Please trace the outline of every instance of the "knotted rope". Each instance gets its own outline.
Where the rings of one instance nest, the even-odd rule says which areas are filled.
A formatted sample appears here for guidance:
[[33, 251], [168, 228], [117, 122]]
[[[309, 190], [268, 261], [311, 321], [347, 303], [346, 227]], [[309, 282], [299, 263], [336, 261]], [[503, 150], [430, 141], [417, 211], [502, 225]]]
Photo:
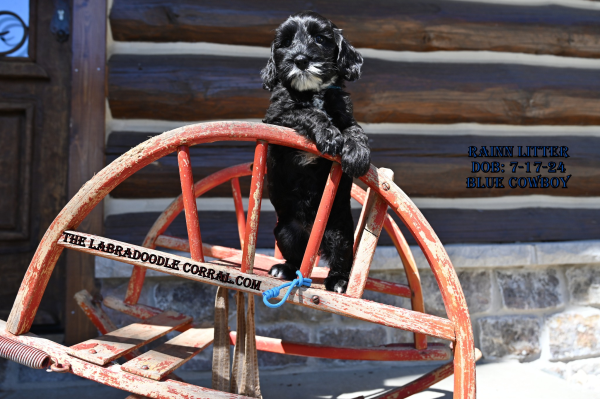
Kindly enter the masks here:
[[[266, 306], [270, 308], [276, 308], [281, 306], [288, 298], [292, 291], [294, 287], [303, 287], [301, 286], [311, 287], [312, 279], [303, 277], [301, 271], [296, 271], [298, 278], [295, 279], [280, 286], [272, 288], [263, 292], [263, 301]], [[280, 290], [288, 286], [290, 287], [285, 294], [282, 300], [275, 304], [270, 303], [269, 299], [275, 298], [279, 296]]]

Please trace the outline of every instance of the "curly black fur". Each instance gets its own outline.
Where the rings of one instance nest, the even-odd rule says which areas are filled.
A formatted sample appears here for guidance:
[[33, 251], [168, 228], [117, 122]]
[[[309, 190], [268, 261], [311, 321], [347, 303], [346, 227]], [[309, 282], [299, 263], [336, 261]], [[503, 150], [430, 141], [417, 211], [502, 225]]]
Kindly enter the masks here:
[[[343, 174], [319, 251], [330, 266], [330, 273], [324, 284], [329, 291], [345, 292], [353, 260], [353, 224], [350, 205], [351, 178], [362, 176], [369, 170], [370, 156], [367, 136], [354, 119], [352, 104], [348, 94], [343, 89], [345, 81], [353, 81], [359, 78], [363, 61], [362, 57], [344, 38], [341, 31], [331, 21], [313, 12], [302, 12], [289, 17], [276, 31], [276, 36], [271, 47], [271, 57], [261, 73], [265, 89], [272, 91], [270, 106], [263, 122], [292, 128], [315, 143], [320, 152], [334, 156], [341, 155]], [[267, 175], [270, 198], [278, 217], [275, 236], [286, 263], [274, 266], [270, 271], [271, 275], [289, 280], [295, 278], [295, 271], [299, 270], [332, 162], [301, 151], [269, 144]]]

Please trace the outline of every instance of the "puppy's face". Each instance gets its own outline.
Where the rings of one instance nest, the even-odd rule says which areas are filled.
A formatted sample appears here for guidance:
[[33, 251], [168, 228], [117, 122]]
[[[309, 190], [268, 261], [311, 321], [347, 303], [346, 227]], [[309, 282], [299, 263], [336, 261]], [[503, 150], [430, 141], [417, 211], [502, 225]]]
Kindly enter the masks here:
[[276, 31], [276, 36], [271, 47], [271, 58], [261, 73], [265, 89], [272, 90], [279, 81], [287, 88], [292, 88], [299, 91], [319, 91], [337, 82], [341, 79], [354, 80], [360, 76], [360, 70], [362, 63], [362, 57], [343, 37], [341, 31], [330, 21], [314, 12], [302, 12], [289, 17]]

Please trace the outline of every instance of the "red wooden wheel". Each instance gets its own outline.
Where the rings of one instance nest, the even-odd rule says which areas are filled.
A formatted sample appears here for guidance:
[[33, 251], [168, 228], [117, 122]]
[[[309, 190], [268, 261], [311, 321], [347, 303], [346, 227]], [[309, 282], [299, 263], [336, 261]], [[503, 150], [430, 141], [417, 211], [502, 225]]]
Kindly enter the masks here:
[[[217, 122], [186, 126], [155, 137], [130, 150], [106, 167], [82, 187], [56, 218], [44, 236], [27, 271], [4, 331], [0, 327], [0, 334], [37, 348], [41, 346], [60, 362], [69, 361], [72, 373], [142, 395], [148, 394], [148, 389], [160, 389], [145, 381], [146, 387], [140, 389], [139, 382], [122, 371], [96, 370], [94, 364], [67, 355], [66, 348], [59, 345], [46, 345], [22, 335], [29, 331], [43, 293], [56, 262], [64, 247], [121, 261], [135, 266], [124, 306], [137, 303], [146, 267], [194, 280], [259, 295], [265, 290], [281, 284], [279, 280], [264, 275], [264, 263], [277, 262], [275, 258], [255, 256], [255, 246], [265, 168], [267, 143], [283, 145], [320, 155], [314, 145], [289, 129], [270, 125], [239, 122]], [[346, 296], [316, 288], [296, 289], [287, 302], [415, 332], [415, 352], [426, 346], [425, 334], [453, 341], [454, 362], [423, 377], [406, 389], [394, 392], [393, 397], [405, 397], [428, 386], [427, 381], [451, 374], [453, 367], [455, 386], [454, 398], [475, 398], [475, 352], [467, 305], [454, 269], [441, 243], [421, 213], [407, 196], [380, 170], [372, 166], [361, 180], [370, 188], [369, 198], [357, 187], [353, 188], [353, 197], [368, 203], [369, 213], [364, 212], [359, 224], [385, 227], [391, 235], [406, 268], [414, 310], [408, 310], [361, 299], [363, 289], [404, 292], [401, 286], [367, 279], [368, 269], [376, 241], [358, 233], [355, 262]], [[141, 168], [174, 151], [178, 151], [183, 194], [159, 218], [147, 236], [143, 247], [77, 232], [76, 228], [96, 205], [115, 187]], [[209, 141], [257, 141], [255, 157], [252, 167], [252, 183], [247, 220], [244, 226], [237, 177], [250, 174], [249, 164], [228, 168], [193, 185], [188, 147]], [[202, 245], [198, 223], [195, 198], [214, 186], [232, 179], [242, 250]], [[438, 283], [449, 319], [422, 314], [422, 298], [418, 276], [405, 241], [394, 222], [383, 211], [388, 207], [396, 213], [415, 238], [426, 258]], [[317, 218], [324, 221], [321, 229], [315, 223], [302, 266], [305, 275], [311, 274], [330, 206], [339, 180], [340, 166], [334, 161]], [[185, 207], [189, 241], [161, 236], [169, 223]], [[155, 250], [155, 245], [190, 250], [191, 259], [177, 257]], [[223, 259], [239, 258], [239, 268], [229, 267], [222, 263], [204, 263], [204, 254]], [[197, 396], [211, 390], [196, 387], [198, 391], [181, 384], [180, 392], [167, 397]], [[277, 351], [273, 342], [264, 341], [262, 349]], [[307, 345], [297, 351], [310, 351]], [[138, 251], [141, 257], [129, 256]], [[102, 249], [92, 243], [103, 243]], [[147, 309], [149, 317], [153, 310]]]

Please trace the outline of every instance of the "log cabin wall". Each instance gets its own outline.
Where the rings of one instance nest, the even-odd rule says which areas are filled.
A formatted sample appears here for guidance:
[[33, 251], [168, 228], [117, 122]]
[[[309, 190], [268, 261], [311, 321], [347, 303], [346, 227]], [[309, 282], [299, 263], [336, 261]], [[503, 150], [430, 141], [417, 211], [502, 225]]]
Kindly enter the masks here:
[[[600, 238], [600, 211], [594, 198], [600, 196], [600, 82], [600, 27], [597, 23], [600, 11], [555, 5], [531, 6], [448, 1], [386, 2], [314, 2], [311, 7], [336, 22], [365, 57], [362, 80], [346, 85], [354, 101], [356, 117], [369, 133], [373, 164], [393, 169], [399, 186], [416, 201], [444, 243], [479, 243], [578, 240]], [[113, 41], [109, 42], [108, 103], [111, 115], [106, 154], [108, 163], [149, 136], [188, 123], [211, 120], [261, 120], [268, 105], [269, 93], [261, 88], [259, 72], [266, 62], [275, 26], [301, 7], [292, 2], [267, 0], [254, 2], [115, 0], [109, 15]], [[570, 178], [567, 189], [508, 188], [508, 178], [536, 175], [505, 172], [504, 189], [466, 188], [466, 177], [490, 177], [494, 174], [472, 173], [467, 151], [470, 146], [506, 145], [517, 146], [551, 145], [568, 146], [570, 158], [563, 160]], [[146, 205], [180, 194], [174, 156], [149, 167], [126, 181], [113, 192], [113, 199], [146, 201]], [[252, 144], [231, 143], [191, 149], [196, 179], [226, 166], [251, 160]], [[139, 213], [125, 216], [107, 215], [107, 233], [142, 236], [148, 226], [140, 224], [153, 216]], [[223, 214], [223, 231], [214, 232], [225, 243], [236, 242], [235, 218]], [[226, 186], [208, 194], [217, 198], [231, 195]], [[260, 246], [273, 247], [266, 225]], [[215, 216], [208, 208], [203, 218], [211, 225]], [[506, 162], [544, 160], [513, 158]], [[241, 187], [247, 192], [249, 180]]]
[[[365, 58], [362, 80], [346, 84], [354, 102], [355, 115], [370, 137], [373, 165], [394, 170], [397, 184], [416, 202], [444, 244], [451, 244], [448, 251], [481, 258], [480, 264], [455, 265], [470, 268], [463, 286], [474, 310], [476, 332], [483, 334], [492, 321], [482, 324], [489, 314], [506, 314], [511, 305], [497, 303], [503, 293], [501, 275], [489, 267], [534, 267], [530, 280], [552, 279], [554, 271], [538, 268], [554, 263], [538, 260], [540, 242], [553, 242], [566, 253], [577, 252], [580, 240], [600, 240], [600, 5], [591, 1], [519, 6], [511, 2], [465, 2], [441, 0], [389, 1], [385, 0], [315, 1], [307, 4], [288, 1], [113, 0], [109, 14], [106, 160], [107, 164], [150, 136], [190, 123], [214, 120], [261, 120], [268, 105], [269, 93], [261, 88], [260, 69], [266, 64], [274, 29], [289, 15], [308, 7], [333, 20]], [[159, 213], [180, 191], [176, 156], [170, 156], [143, 169], [116, 188], [105, 202], [105, 230], [108, 237], [139, 244]], [[493, 174], [472, 173], [468, 146], [514, 146], [516, 156], [517, 146], [568, 146], [569, 159], [534, 158], [476, 159], [505, 162], [504, 189], [466, 188], [466, 177], [489, 177]], [[224, 185], [198, 201], [203, 240], [215, 244], [236, 246], [239, 241], [230, 189]], [[191, 149], [194, 178], [199, 179], [224, 167], [252, 160], [253, 144], [232, 142], [205, 145]], [[569, 188], [508, 188], [508, 178], [537, 176], [519, 169], [512, 175], [510, 161], [564, 161]], [[257, 245], [267, 250], [273, 247], [274, 211], [265, 200]], [[531, 305], [533, 322], [539, 328], [549, 313], [568, 305], [573, 292], [556, 303]], [[174, 303], [166, 287], [176, 287], [171, 283], [154, 283], [152, 304]], [[123, 276], [101, 261], [95, 267], [99, 277]], [[104, 282], [104, 292], [122, 292], [124, 285], [117, 279]], [[558, 284], [547, 289], [566, 291], [571, 282], [563, 270]], [[180, 217], [167, 233], [185, 235], [184, 219]], [[491, 253], [507, 253], [508, 258], [486, 260], [482, 248]], [[321, 339], [299, 327], [293, 330], [315, 342]], [[177, 286], [194, 296], [198, 292], [187, 283]], [[484, 280], [469, 287], [470, 272]], [[242, 180], [242, 189], [247, 197], [250, 180]], [[508, 320], [508, 328], [519, 328], [520, 322]], [[587, 263], [585, 257], [562, 263]], [[379, 245], [392, 245], [383, 235]], [[535, 350], [520, 357], [537, 356]], [[391, 332], [382, 333], [390, 341]]]

